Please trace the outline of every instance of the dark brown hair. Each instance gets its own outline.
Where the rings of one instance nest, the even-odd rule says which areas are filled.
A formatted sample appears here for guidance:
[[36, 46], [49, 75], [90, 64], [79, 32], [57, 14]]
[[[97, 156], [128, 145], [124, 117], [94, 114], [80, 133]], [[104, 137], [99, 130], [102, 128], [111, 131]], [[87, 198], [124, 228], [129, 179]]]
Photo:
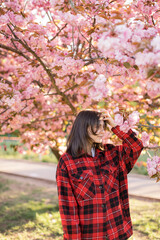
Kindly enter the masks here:
[[[73, 156], [71, 157], [77, 157], [82, 154], [82, 150], [85, 153], [87, 153], [87, 144], [92, 141], [88, 133], [88, 127], [90, 126], [93, 134], [96, 135], [96, 133], [99, 127], [100, 119], [102, 113], [95, 111], [88, 110], [84, 110], [84, 111], [79, 112], [74, 122], [70, 133], [67, 140], [67, 152]], [[95, 144], [98, 148], [102, 147], [102, 144]], [[104, 120], [104, 128], [106, 128], [106, 124]]]

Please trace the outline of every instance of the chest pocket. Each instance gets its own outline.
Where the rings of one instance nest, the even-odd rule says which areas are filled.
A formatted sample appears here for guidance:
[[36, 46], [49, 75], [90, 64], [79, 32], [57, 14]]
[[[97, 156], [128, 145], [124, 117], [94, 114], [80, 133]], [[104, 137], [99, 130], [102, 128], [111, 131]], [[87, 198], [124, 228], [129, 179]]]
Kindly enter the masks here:
[[119, 172], [117, 167], [110, 166], [106, 165], [101, 168], [102, 177], [104, 182], [105, 190], [109, 193], [116, 191], [119, 187], [119, 174], [118, 174]]
[[77, 200], [86, 200], [93, 199], [95, 196], [95, 185], [93, 179], [93, 172], [90, 170], [85, 170], [82, 172], [76, 172], [71, 174], [71, 182], [75, 196]]

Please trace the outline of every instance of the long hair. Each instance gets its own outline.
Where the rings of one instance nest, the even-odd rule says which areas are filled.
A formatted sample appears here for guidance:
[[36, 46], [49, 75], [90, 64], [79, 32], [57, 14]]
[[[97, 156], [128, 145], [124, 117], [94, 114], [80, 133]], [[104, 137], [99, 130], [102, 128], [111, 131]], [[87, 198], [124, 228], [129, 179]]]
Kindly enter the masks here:
[[[92, 143], [92, 140], [89, 135], [88, 130], [89, 125], [93, 134], [96, 135], [96, 133], [99, 128], [101, 113], [96, 111], [86, 110], [79, 112], [74, 122], [70, 133], [67, 139], [67, 152], [73, 156], [71, 157], [77, 157], [83, 153], [87, 153], [87, 147], [88, 143]], [[102, 147], [102, 144], [95, 144], [98, 148]], [[104, 121], [104, 128], [106, 128], [106, 124]]]

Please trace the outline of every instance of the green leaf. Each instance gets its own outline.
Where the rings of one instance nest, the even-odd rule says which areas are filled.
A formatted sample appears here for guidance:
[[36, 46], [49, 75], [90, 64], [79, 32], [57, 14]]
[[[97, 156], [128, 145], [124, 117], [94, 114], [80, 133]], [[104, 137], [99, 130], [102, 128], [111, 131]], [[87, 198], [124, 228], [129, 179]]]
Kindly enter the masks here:
[[139, 70], [139, 67], [137, 65], [133, 65], [133, 67], [137, 70]]
[[98, 106], [102, 107], [102, 109], [105, 105], [105, 102], [104, 101], [100, 101], [98, 104]]
[[130, 63], [126, 62], [124, 62], [123, 64], [128, 70], [131, 66]]
[[151, 77], [155, 72], [155, 69], [150, 69], [147, 74], [147, 78]]
[[131, 106], [137, 106], [139, 104], [137, 102], [131, 101], [129, 102]]
[[141, 118], [145, 118], [146, 119], [147, 114], [143, 114], [142, 116], [141, 114]]
[[156, 78], [160, 78], [160, 74], [155, 74], [154, 78], [155, 77]]
[[157, 174], [155, 174], [150, 177], [153, 178], [157, 177]]
[[159, 182], [160, 181], [160, 177], [157, 177], [157, 181], [155, 182]]
[[131, 86], [134, 88], [138, 87], [139, 85], [139, 81], [137, 81]]

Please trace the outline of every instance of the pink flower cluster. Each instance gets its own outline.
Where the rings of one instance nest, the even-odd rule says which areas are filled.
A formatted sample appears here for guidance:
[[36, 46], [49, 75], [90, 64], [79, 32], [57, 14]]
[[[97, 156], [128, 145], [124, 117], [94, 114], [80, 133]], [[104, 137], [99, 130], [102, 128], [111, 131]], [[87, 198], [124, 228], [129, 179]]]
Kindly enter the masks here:
[[143, 131], [145, 132], [142, 132], [141, 140], [142, 140], [144, 148], [145, 147], [149, 145], [149, 143], [150, 137], [148, 133], [147, 135], [147, 132]]
[[147, 91], [148, 95], [152, 98], [154, 98], [160, 94], [160, 83], [152, 81], [148, 81], [146, 85], [147, 89]]
[[147, 170], [150, 177], [157, 177], [157, 181], [159, 181], [160, 179], [160, 157], [155, 155], [156, 156], [151, 157], [153, 158], [148, 158], [147, 161]]
[[[127, 133], [130, 128], [137, 134], [138, 134], [138, 131], [134, 129], [135, 125], [139, 122], [139, 115], [138, 111], [135, 111], [133, 112], [129, 115], [127, 120], [124, 121], [124, 120], [123, 116], [119, 113], [115, 114], [115, 118], [114, 120], [116, 125], [119, 125], [121, 130], [126, 133]], [[144, 131], [143, 133], [142, 131], [141, 138], [142, 142], [144, 147], [149, 146], [150, 137], [148, 133]], [[114, 111], [115, 113], [118, 112], [119, 112], [119, 108], [116, 108]]]
[[100, 74], [95, 80], [93, 86], [89, 91], [90, 97], [95, 100], [98, 101], [107, 95], [108, 91], [108, 89], [106, 87], [106, 77], [102, 74]]
[[115, 118], [114, 120], [116, 125], [119, 125], [121, 130], [126, 133], [127, 133], [130, 128], [133, 128], [133, 130], [135, 126], [139, 120], [139, 115], [138, 111], [133, 111], [135, 112], [132, 112], [129, 116], [127, 120], [124, 120], [123, 116], [120, 114], [119, 113], [115, 114]]

